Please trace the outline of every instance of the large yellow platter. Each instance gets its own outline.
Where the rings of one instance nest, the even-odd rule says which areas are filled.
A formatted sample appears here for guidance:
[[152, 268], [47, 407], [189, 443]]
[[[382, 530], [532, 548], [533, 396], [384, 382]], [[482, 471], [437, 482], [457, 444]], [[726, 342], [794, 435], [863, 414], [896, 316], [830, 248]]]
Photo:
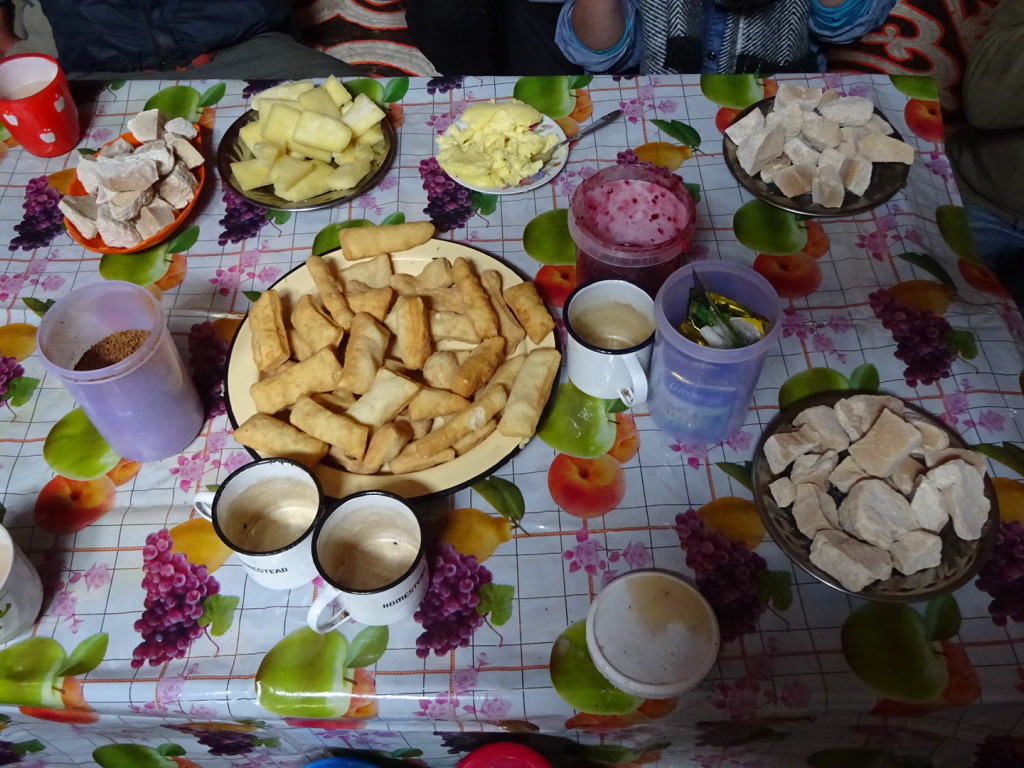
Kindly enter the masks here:
[[[425, 470], [401, 475], [386, 474], [360, 475], [321, 463], [314, 468], [327, 496], [341, 498], [356, 492], [368, 490], [385, 490], [409, 499], [422, 499], [448, 494], [465, 487], [491, 474], [518, 452], [524, 441], [504, 436], [495, 431], [476, 447], [448, 463]], [[406, 251], [390, 254], [394, 273], [416, 274], [433, 258], [446, 257], [451, 263], [461, 256], [471, 263], [478, 275], [485, 270], [496, 270], [502, 275], [503, 289], [522, 282], [523, 278], [504, 263], [487, 254], [464, 245], [432, 238], [428, 243]], [[235, 428], [255, 413], [255, 407], [248, 389], [260, 378], [251, 354], [251, 333], [247, 314], [237, 332], [230, 348], [226, 384], [227, 411], [232, 424]], [[317, 292], [311, 276], [304, 264], [289, 272], [273, 285], [287, 305], [292, 305], [304, 294]], [[536, 347], [556, 347], [555, 335], [553, 331], [537, 346], [527, 339], [519, 346], [520, 354]], [[326, 254], [325, 258], [340, 267], [357, 262], [345, 262], [339, 250]], [[258, 452], [247, 449], [256, 458], [263, 458]]]

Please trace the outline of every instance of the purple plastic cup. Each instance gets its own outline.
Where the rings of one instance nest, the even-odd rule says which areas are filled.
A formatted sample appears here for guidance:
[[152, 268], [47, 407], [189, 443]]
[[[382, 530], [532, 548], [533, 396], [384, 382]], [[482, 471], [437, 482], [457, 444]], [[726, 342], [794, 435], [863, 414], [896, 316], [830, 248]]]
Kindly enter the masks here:
[[[671, 275], [658, 292], [655, 301], [655, 339], [649, 379], [649, 412], [656, 425], [672, 438], [686, 444], [708, 444], [726, 439], [743, 424], [767, 352], [775, 346], [779, 335], [781, 306], [777, 293], [767, 280], [749, 267], [725, 261], [701, 261], [686, 265]], [[699, 345], [684, 337], [677, 329], [686, 317], [689, 292], [695, 272], [705, 288], [743, 305], [768, 319], [770, 327], [764, 338], [748, 346], [731, 349], [718, 349]]]
[[[164, 459], [181, 451], [195, 438], [204, 423], [204, 413], [200, 398], [170, 335], [160, 303], [150, 292], [130, 282], [106, 281], [79, 288], [55, 303], [45, 314], [38, 330], [38, 346], [45, 369], [61, 380], [114, 452], [126, 459], [142, 462]], [[75, 366], [87, 350], [110, 334], [128, 329], [149, 332], [141, 346], [125, 358], [109, 366], [89, 371], [75, 371]]]

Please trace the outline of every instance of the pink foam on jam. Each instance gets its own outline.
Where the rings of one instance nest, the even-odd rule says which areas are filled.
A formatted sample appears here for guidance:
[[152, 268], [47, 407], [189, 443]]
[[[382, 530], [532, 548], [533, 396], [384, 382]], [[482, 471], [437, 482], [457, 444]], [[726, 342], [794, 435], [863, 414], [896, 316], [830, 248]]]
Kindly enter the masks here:
[[589, 191], [583, 198], [588, 224], [594, 235], [605, 241], [622, 245], [645, 246], [655, 246], [671, 240], [686, 228], [689, 223], [689, 211], [677, 197], [663, 187], [646, 181], [626, 180], [615, 180]]

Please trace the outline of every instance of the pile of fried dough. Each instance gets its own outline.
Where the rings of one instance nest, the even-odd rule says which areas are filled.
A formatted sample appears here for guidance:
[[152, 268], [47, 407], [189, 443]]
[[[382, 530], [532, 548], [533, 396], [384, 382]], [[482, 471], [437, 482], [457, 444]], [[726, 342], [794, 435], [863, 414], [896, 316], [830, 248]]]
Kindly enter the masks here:
[[262, 293], [249, 312], [253, 359], [261, 377], [249, 389], [257, 412], [235, 429], [235, 440], [265, 456], [288, 457], [311, 467], [321, 463], [359, 474], [405, 474], [437, 466], [469, 451], [494, 432], [524, 441], [533, 435], [560, 367], [560, 354], [547, 338], [554, 328], [552, 317], [531, 282], [512, 281], [497, 270], [477, 271], [470, 259], [434, 257], [416, 274], [395, 272], [390, 255], [428, 242], [435, 230], [429, 221], [340, 230], [339, 239], [344, 260], [314, 255], [305, 262], [317, 290], [289, 301], [272, 288]]

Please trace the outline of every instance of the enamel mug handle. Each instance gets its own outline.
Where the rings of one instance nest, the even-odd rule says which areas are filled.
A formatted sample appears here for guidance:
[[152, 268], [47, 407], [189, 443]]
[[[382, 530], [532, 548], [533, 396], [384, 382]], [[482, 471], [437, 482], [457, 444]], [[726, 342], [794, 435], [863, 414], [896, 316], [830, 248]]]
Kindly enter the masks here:
[[212, 506], [215, 493], [207, 491], [202, 491], [197, 493], [193, 505], [196, 512], [206, 519], [212, 521], [213, 513]]
[[310, 628], [316, 632], [322, 634], [328, 633], [347, 621], [353, 620], [348, 610], [342, 607], [340, 611], [336, 612], [325, 621], [322, 621], [322, 615], [329, 604], [341, 595], [340, 591], [329, 585], [324, 585], [320, 590], [316, 598], [310, 607], [307, 616], [307, 622]]
[[620, 396], [627, 408], [644, 403], [648, 395], [648, 384], [647, 377], [636, 355], [626, 355], [623, 360], [631, 381], [629, 388], [623, 388], [620, 392]]

